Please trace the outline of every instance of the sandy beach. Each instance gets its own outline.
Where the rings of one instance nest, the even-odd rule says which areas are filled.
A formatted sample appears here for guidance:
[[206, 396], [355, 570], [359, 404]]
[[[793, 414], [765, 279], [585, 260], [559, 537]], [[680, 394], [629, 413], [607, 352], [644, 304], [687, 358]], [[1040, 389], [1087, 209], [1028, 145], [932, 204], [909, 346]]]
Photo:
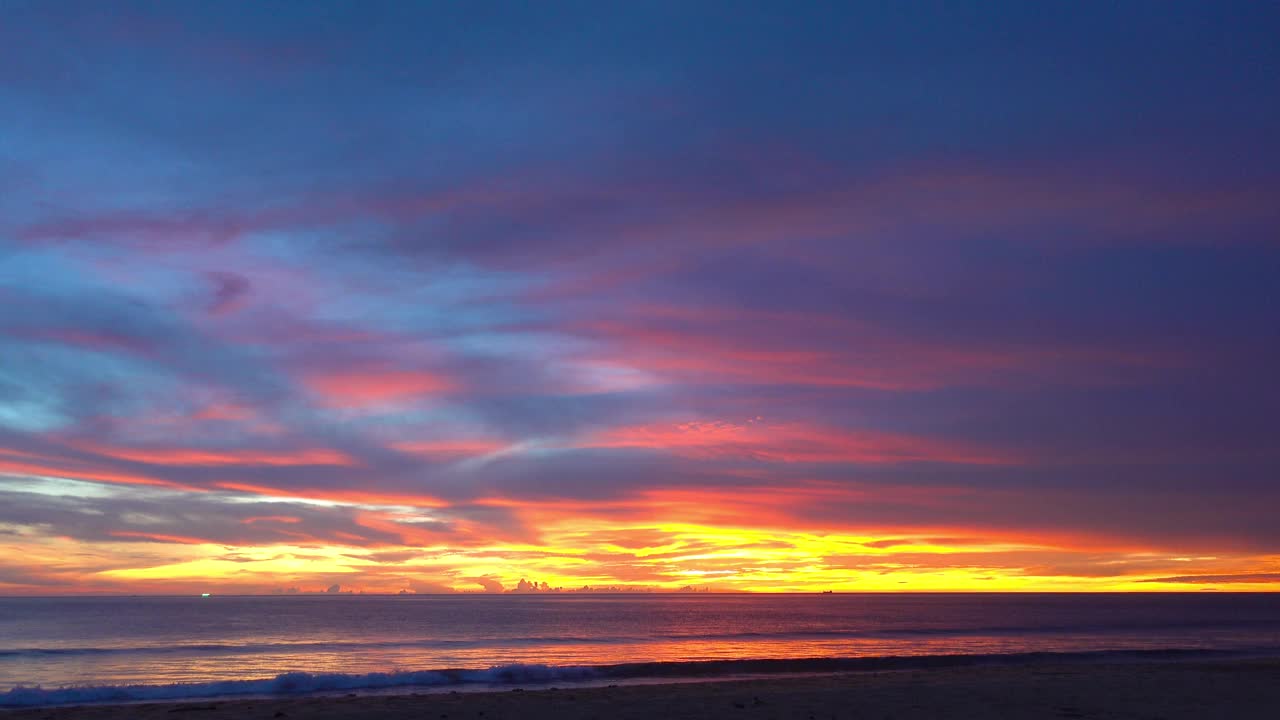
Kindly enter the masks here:
[[5, 720], [100, 720], [196, 718], [202, 720], [229, 718], [311, 720], [356, 718], [434, 720], [568, 720], [717, 718], [827, 720], [833, 718], [903, 720], [918, 718], [1128, 718], [1139, 720], [1210, 718], [1272, 718], [1280, 716], [1280, 660], [1188, 663], [990, 667], [829, 675], [751, 680], [581, 688], [534, 687], [496, 692], [430, 693], [367, 696], [305, 697], [42, 708], [0, 711]]

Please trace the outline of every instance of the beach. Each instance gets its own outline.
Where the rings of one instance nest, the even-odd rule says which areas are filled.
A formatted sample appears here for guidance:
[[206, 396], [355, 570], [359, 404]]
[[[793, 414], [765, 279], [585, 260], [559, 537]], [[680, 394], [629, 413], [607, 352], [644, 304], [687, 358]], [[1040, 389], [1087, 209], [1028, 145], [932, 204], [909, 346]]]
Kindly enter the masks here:
[[533, 686], [490, 692], [411, 692], [389, 695], [308, 696], [37, 708], [0, 711], [5, 720], [56, 720], [195, 719], [340, 720], [348, 718], [470, 720], [567, 720], [719, 718], [825, 720], [832, 718], [903, 720], [919, 718], [1115, 718], [1178, 720], [1196, 718], [1271, 718], [1280, 716], [1280, 660], [1232, 661], [1205, 662], [991, 666], [756, 679], [592, 687]]

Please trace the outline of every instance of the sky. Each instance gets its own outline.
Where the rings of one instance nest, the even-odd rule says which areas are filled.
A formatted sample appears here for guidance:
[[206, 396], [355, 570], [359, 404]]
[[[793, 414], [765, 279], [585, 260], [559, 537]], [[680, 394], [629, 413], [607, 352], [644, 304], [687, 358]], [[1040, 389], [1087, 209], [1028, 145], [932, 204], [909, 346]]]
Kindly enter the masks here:
[[364, 592], [504, 592], [525, 580], [552, 588], [745, 591], [1280, 590], [1280, 91], [1280, 8], [1268, 2], [755, 3], [95, 2], [0, 0], [0, 594]]

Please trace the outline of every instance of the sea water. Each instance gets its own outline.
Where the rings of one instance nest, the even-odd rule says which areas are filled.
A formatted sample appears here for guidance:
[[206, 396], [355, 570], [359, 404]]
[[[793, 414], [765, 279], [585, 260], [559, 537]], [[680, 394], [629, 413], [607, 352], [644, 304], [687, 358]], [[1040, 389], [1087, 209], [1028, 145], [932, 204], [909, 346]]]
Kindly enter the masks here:
[[423, 686], [666, 678], [1007, 661], [1202, 657], [1206, 654], [1280, 655], [1280, 594], [823, 594], [801, 595], [657, 594], [577, 594], [382, 596], [360, 595], [61, 598], [0, 598], [0, 706]]

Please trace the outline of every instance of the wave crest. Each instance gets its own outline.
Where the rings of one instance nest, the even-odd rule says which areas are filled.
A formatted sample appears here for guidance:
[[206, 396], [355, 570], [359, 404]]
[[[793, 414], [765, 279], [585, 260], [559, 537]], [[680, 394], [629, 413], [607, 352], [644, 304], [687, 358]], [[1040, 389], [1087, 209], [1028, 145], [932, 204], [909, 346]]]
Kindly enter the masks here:
[[150, 685], [132, 685], [54, 688], [18, 687], [0, 694], [0, 708], [9, 708], [113, 702], [159, 701], [255, 695], [285, 695], [408, 687], [434, 687], [470, 684], [487, 685], [651, 678], [702, 678], [744, 675], [948, 668], [987, 664], [1028, 664], [1192, 660], [1274, 656], [1274, 647], [1250, 651], [1192, 650], [1155, 650], [969, 655], [897, 656], [848, 658], [770, 659], [632, 663], [596, 666], [558, 666], [535, 664], [513, 664], [480, 669], [450, 669], [358, 674], [289, 672], [265, 679]]

